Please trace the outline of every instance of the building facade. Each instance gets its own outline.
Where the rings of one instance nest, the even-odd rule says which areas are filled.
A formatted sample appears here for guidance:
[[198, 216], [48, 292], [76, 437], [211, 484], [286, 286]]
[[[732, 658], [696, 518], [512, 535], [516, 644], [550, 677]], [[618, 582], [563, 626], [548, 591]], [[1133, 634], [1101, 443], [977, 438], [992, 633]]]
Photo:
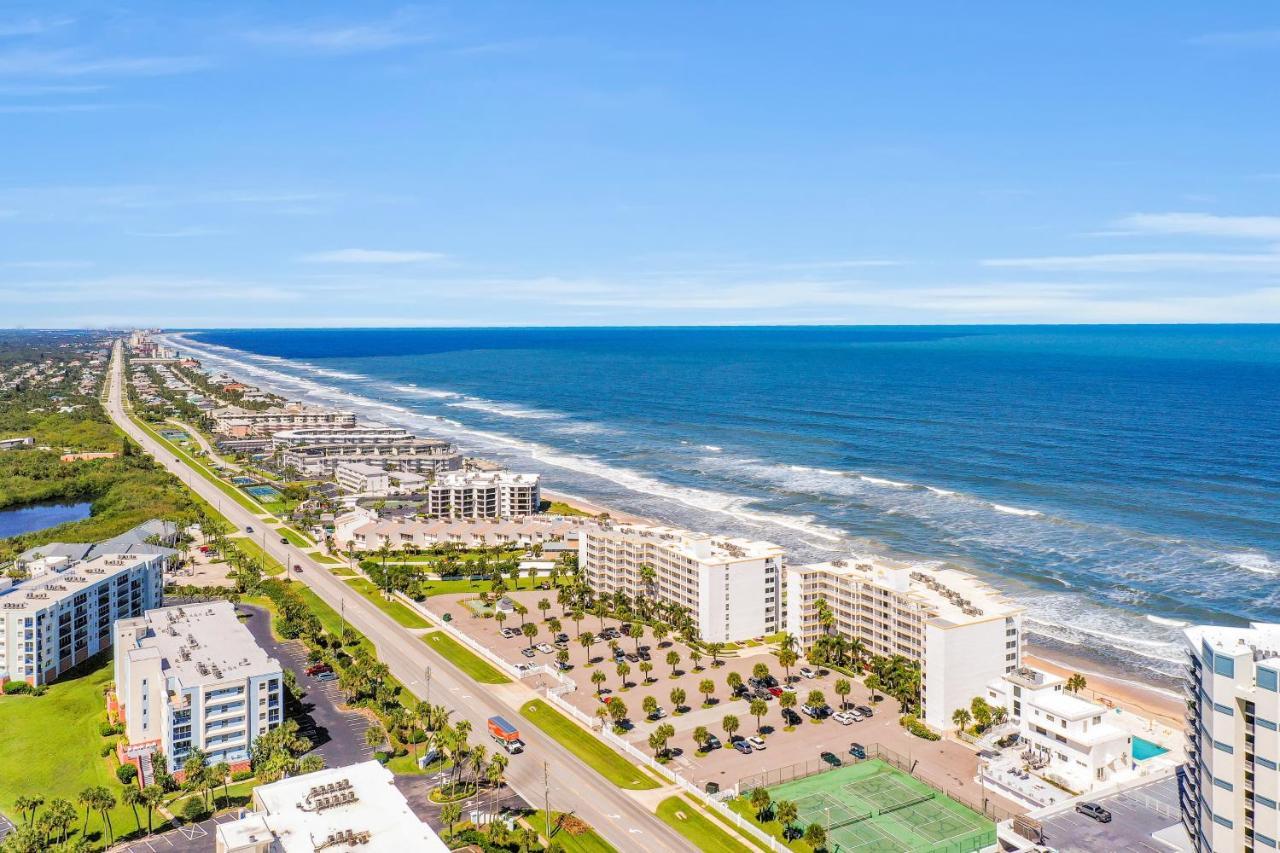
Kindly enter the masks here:
[[19, 679], [35, 686], [46, 683], [112, 645], [112, 625], [118, 620], [136, 616], [162, 603], [163, 573], [172, 552], [158, 548], [159, 553], [102, 553], [84, 561], [61, 555], [29, 559], [23, 564], [30, 577], [20, 581], [0, 577], [0, 683]]
[[209, 763], [227, 762], [234, 770], [247, 767], [253, 742], [261, 734], [283, 723], [284, 709], [283, 673], [279, 662], [265, 654], [236, 616], [233, 604], [224, 600], [148, 610], [144, 615], [115, 623], [115, 701], [118, 714], [125, 724], [128, 748], [121, 751], [122, 760], [131, 760], [158, 747], [167, 757], [170, 772], [177, 772], [195, 747], [206, 752]]
[[[685, 608], [694, 620], [699, 635], [706, 642], [735, 642], [774, 633], [782, 628], [782, 584], [783, 548], [773, 543], [709, 535], [671, 528], [636, 525], [595, 524], [582, 527], [579, 538], [579, 571], [597, 595], [621, 591], [634, 600], [650, 597]], [[653, 568], [654, 579], [647, 583], [642, 575], [644, 566]]]
[[354, 413], [307, 405], [297, 402], [292, 402], [260, 411], [247, 409], [239, 406], [228, 406], [211, 411], [216, 432], [242, 437], [246, 435], [270, 435], [282, 430], [311, 427], [350, 428], [355, 426], [357, 417]]
[[271, 440], [273, 449], [279, 451], [292, 446], [319, 445], [367, 445], [394, 444], [414, 439], [414, 435], [405, 429], [369, 423], [363, 423], [357, 426], [343, 428], [325, 427], [311, 427], [283, 430], [272, 433]]
[[1280, 624], [1253, 623], [1249, 628], [1198, 626], [1184, 630], [1188, 658], [1185, 687], [1187, 701], [1187, 761], [1179, 773], [1180, 801], [1183, 823], [1198, 853], [1275, 850], [1280, 842], [1280, 731]]
[[524, 474], [505, 471], [458, 471], [440, 474], [427, 490], [426, 514], [437, 517], [492, 518], [512, 518], [537, 513], [540, 502], [540, 477], [535, 474]]
[[389, 471], [380, 466], [358, 463], [342, 463], [336, 467], [334, 476], [338, 485], [352, 493], [375, 496], [406, 495], [425, 490], [429, 481], [426, 477], [411, 472], [397, 471]]
[[956, 708], [968, 706], [974, 697], [985, 695], [988, 683], [1021, 666], [1021, 608], [973, 576], [953, 569], [911, 565], [886, 559], [855, 558], [787, 568], [787, 630], [807, 651], [825, 631], [819, 620], [819, 601], [825, 601], [835, 622], [830, 629], [848, 639], [858, 639], [869, 654], [888, 656], [900, 655], [921, 665], [921, 717], [931, 726], [942, 731], [954, 727], [951, 717]]
[[464, 460], [451, 443], [441, 440], [411, 437], [394, 443], [364, 444], [311, 444], [290, 446], [281, 451], [279, 461], [284, 468], [292, 468], [309, 476], [333, 477], [338, 465], [354, 462], [381, 466], [388, 469], [433, 476], [443, 472], [459, 470]]

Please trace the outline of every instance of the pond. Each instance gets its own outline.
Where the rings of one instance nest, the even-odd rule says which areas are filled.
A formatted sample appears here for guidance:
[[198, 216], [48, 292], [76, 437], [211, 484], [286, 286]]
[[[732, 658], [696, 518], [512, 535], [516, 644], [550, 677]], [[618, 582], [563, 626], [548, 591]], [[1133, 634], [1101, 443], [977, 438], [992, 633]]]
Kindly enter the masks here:
[[89, 517], [92, 505], [87, 501], [77, 503], [45, 503], [27, 504], [0, 510], [0, 538], [6, 538]]

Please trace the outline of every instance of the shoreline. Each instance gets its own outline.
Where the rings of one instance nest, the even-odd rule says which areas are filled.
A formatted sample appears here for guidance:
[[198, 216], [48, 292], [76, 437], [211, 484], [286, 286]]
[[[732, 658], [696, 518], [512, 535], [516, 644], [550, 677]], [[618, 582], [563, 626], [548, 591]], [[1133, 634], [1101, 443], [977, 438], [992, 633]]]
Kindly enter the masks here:
[[1114, 672], [1107, 672], [1106, 665], [1084, 657], [1077, 657], [1039, 648], [1034, 644], [1028, 643], [1029, 652], [1022, 656], [1025, 664], [1065, 678], [1077, 672], [1086, 678], [1086, 687], [1080, 692], [1083, 697], [1104, 705], [1122, 708], [1141, 717], [1157, 719], [1179, 730], [1185, 725], [1185, 700], [1170, 692]]
[[543, 488], [539, 490], [542, 498], [549, 501], [563, 503], [573, 508], [592, 516], [606, 514], [613, 520], [624, 523], [648, 525], [653, 526], [662, 526], [661, 522], [642, 516], [617, 510], [575, 495]]

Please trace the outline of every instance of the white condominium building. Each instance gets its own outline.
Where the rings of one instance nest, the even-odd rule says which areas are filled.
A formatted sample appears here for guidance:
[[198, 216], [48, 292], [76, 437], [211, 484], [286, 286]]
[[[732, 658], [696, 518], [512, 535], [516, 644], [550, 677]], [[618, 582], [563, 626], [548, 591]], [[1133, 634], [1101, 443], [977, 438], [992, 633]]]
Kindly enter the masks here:
[[1080, 793], [1118, 781], [1131, 773], [1130, 733], [1108, 721], [1114, 714], [1105, 707], [1066, 692], [1064, 678], [1027, 667], [1021, 667], [989, 683], [986, 698], [989, 704], [1005, 709], [1011, 722], [1017, 724], [1024, 748], [1021, 758], [1040, 773]]
[[[707, 535], [673, 528], [608, 524], [584, 526], [579, 535], [579, 568], [590, 587], [599, 595], [621, 591], [634, 600], [649, 596], [685, 607], [694, 620], [699, 634], [704, 642], [734, 642], [775, 633], [781, 629], [781, 577], [784, 553], [782, 547], [768, 542]], [[642, 579], [642, 567], [652, 567], [656, 575], [651, 585]]]
[[450, 849], [435, 832], [414, 814], [403, 794], [395, 787], [393, 774], [375, 760], [283, 779], [254, 789], [250, 813], [238, 819], [216, 825], [215, 853], [312, 853], [317, 850], [338, 853], [393, 851], [397, 853], [446, 853]]
[[136, 616], [162, 602], [163, 570], [173, 551], [156, 547], [157, 553], [103, 553], [80, 562], [65, 554], [24, 560], [23, 564], [30, 577], [17, 581], [0, 577], [0, 683], [18, 679], [37, 686], [53, 680], [66, 671], [111, 646], [114, 620]]
[[272, 433], [271, 440], [273, 449], [279, 451], [292, 446], [317, 445], [366, 445], [393, 444], [414, 439], [414, 435], [406, 429], [371, 423], [362, 423], [356, 426], [342, 428], [334, 427], [311, 427], [283, 430]]
[[576, 517], [544, 516], [524, 516], [506, 520], [488, 519], [442, 519], [422, 521], [400, 517], [380, 519], [374, 511], [357, 508], [336, 518], [333, 536], [338, 550], [375, 551], [384, 546], [394, 550], [410, 547], [428, 548], [445, 542], [469, 547], [549, 545], [553, 543], [573, 542], [575, 551], [579, 532], [583, 527], [596, 525], [593, 520]]
[[240, 436], [248, 434], [271, 435], [281, 430], [309, 427], [349, 428], [356, 426], [356, 417], [354, 413], [307, 405], [297, 402], [289, 402], [284, 405], [259, 411], [236, 406], [229, 406], [217, 409], [211, 412], [216, 432]]
[[333, 476], [338, 465], [355, 462], [421, 474], [433, 474], [462, 468], [462, 457], [451, 443], [442, 440], [411, 437], [392, 443], [364, 444], [306, 444], [286, 447], [280, 454], [280, 464], [286, 468], [293, 468], [310, 476]]
[[427, 515], [439, 517], [508, 518], [534, 514], [538, 511], [540, 500], [540, 477], [535, 474], [524, 474], [505, 471], [458, 471], [440, 474], [428, 489]]
[[974, 697], [985, 695], [987, 684], [1021, 665], [1021, 615], [1024, 610], [972, 575], [954, 569], [912, 565], [883, 558], [855, 558], [787, 568], [787, 630], [807, 650], [825, 631], [819, 622], [818, 601], [825, 600], [834, 619], [832, 632], [861, 642], [868, 653], [887, 656], [900, 655], [921, 665], [921, 717], [933, 728], [943, 730], [955, 727], [950, 718], [956, 708], [968, 706]]
[[426, 477], [411, 472], [389, 471], [382, 466], [351, 462], [337, 465], [334, 476], [337, 483], [345, 489], [354, 493], [375, 496], [403, 495], [421, 491], [425, 489], [429, 481]]
[[155, 748], [163, 749], [173, 773], [178, 771], [194, 747], [204, 750], [210, 764], [226, 761], [235, 769], [247, 768], [253, 740], [283, 722], [283, 676], [279, 662], [267, 656], [237, 618], [231, 602], [218, 601], [149, 610], [144, 616], [116, 623], [115, 680], [117, 710], [126, 727], [129, 758]]
[[1183, 631], [1189, 657], [1185, 687], [1187, 698], [1187, 761], [1178, 777], [1183, 822], [1193, 845], [1199, 853], [1274, 850], [1280, 842], [1280, 772], [1277, 768], [1280, 753], [1280, 624], [1253, 623], [1249, 628], [1198, 626]]

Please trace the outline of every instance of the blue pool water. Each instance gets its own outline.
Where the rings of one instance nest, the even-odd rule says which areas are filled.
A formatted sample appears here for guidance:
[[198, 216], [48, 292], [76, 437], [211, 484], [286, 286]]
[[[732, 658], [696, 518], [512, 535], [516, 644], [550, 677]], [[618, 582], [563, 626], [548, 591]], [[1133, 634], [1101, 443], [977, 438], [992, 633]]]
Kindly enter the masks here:
[[1180, 628], [1189, 623], [1280, 621], [1280, 326], [1245, 326], [947, 327], [240, 330], [169, 335], [168, 340], [215, 370], [226, 370], [286, 396], [357, 411], [362, 417], [453, 440], [465, 452], [545, 475], [543, 485], [681, 526], [777, 541], [797, 563], [868, 551], [954, 563], [985, 576], [1026, 606], [1033, 642], [1116, 665], [1136, 677], [1173, 679], [1182, 660]]
[[1140, 737], [1134, 736], [1131, 740], [1131, 752], [1132, 756], [1135, 761], [1142, 761], [1159, 756], [1168, 752], [1168, 750], [1155, 743], [1149, 741]]

